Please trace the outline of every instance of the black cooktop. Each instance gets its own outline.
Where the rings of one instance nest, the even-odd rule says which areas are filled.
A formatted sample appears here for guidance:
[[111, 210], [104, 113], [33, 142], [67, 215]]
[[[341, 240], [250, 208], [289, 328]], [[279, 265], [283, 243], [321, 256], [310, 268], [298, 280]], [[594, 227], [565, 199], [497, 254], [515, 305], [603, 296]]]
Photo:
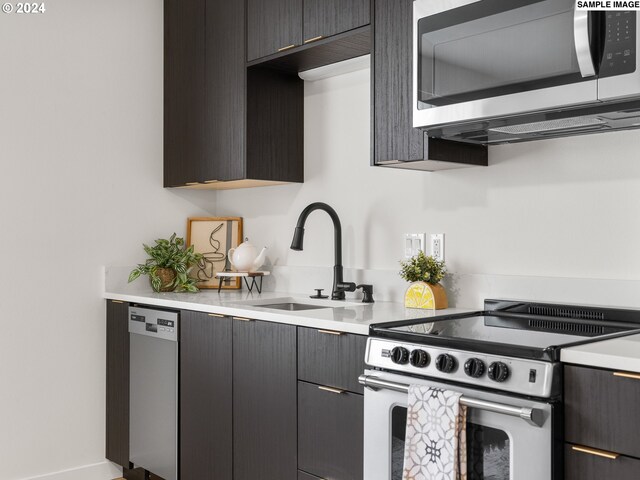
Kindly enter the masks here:
[[483, 311], [452, 315], [446, 315], [400, 322], [391, 322], [372, 325], [370, 331], [371, 336], [385, 337], [433, 346], [444, 346], [455, 349], [525, 358], [558, 361], [561, 348], [640, 332], [640, 310], [617, 309], [587, 306], [565, 305], [499, 300], [485, 300], [485, 307]]

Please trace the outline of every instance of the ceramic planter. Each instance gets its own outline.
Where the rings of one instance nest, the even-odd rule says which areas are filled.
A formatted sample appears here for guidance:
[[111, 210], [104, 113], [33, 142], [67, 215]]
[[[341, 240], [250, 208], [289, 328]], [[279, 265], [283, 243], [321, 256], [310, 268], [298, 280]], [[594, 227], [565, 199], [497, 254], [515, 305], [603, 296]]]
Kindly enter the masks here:
[[434, 309], [436, 310], [448, 308], [448, 302], [446, 292], [444, 288], [441, 284], [430, 284], [426, 282], [413, 282], [408, 288], [405, 294], [405, 307], [409, 308], [430, 309]]

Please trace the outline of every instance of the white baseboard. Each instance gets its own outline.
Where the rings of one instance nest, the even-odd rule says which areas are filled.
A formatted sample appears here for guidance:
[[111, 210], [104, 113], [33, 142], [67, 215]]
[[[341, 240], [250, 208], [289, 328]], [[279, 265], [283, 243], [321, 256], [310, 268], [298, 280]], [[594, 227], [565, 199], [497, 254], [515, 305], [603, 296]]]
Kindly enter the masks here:
[[98, 463], [84, 466], [33, 477], [27, 478], [23, 480], [111, 480], [122, 476], [122, 468], [108, 461]]

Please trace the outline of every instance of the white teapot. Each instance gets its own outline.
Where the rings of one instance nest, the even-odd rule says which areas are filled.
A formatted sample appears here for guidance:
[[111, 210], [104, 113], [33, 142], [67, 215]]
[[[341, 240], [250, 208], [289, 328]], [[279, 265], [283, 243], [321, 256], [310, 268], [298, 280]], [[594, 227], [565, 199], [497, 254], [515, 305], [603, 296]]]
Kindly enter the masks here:
[[229, 249], [228, 254], [227, 254], [231, 264], [238, 272], [254, 272], [264, 264], [266, 257], [266, 252], [267, 248], [265, 247], [258, 253], [257, 248], [248, 241], [248, 237], [244, 239], [246, 240], [237, 247]]

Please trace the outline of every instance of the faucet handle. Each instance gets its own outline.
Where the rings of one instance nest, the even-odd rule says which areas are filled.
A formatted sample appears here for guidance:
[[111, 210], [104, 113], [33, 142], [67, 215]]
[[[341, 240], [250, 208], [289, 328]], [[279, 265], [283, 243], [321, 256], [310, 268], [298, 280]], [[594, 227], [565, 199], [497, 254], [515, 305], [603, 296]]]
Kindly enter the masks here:
[[352, 282], [341, 282], [336, 285], [336, 289], [339, 291], [346, 292], [354, 292], [356, 289], [356, 284]]
[[316, 290], [316, 295], [312, 295], [308, 298], [320, 299], [324, 299], [328, 298], [328, 295], [322, 295], [322, 293], [324, 289], [313, 289]]
[[363, 292], [363, 298], [362, 302], [365, 303], [373, 303], [375, 302], [373, 298], [373, 285], [366, 284], [362, 284], [355, 287], [358, 289], [362, 288]]

